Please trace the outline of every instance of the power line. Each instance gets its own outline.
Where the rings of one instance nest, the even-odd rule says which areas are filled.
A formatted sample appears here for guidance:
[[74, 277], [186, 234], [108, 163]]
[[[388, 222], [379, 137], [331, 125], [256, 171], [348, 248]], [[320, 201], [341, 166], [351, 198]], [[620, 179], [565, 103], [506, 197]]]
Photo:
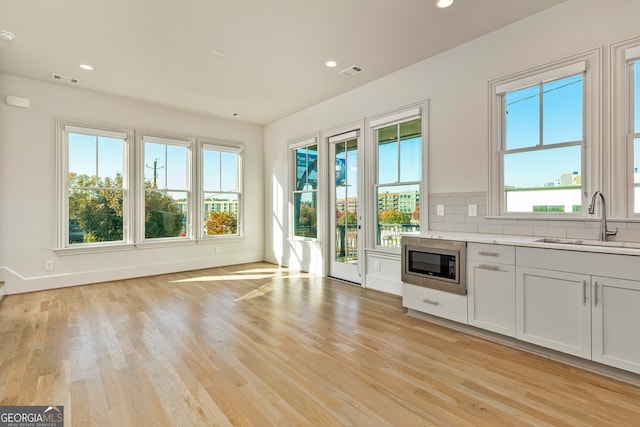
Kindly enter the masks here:
[[[579, 79], [554, 88], [552, 88], [542, 92], [543, 94], [551, 92], [580, 82], [582, 81], [582, 78]], [[506, 106], [509, 106], [529, 99], [534, 98], [539, 96], [539, 93], [535, 93], [537, 94], [533, 95], [522, 98], [509, 102]]]

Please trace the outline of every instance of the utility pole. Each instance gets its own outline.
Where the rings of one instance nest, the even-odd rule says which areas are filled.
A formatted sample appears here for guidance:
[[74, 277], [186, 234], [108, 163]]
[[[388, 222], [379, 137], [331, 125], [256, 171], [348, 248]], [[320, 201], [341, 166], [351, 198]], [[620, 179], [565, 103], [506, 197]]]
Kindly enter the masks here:
[[162, 169], [165, 167], [163, 166], [158, 167], [157, 163], [158, 165], [159, 158], [156, 158], [153, 163], [153, 166], [147, 165], [145, 166], [148, 168], [153, 169], [153, 188], [157, 190], [157, 173], [158, 169]]

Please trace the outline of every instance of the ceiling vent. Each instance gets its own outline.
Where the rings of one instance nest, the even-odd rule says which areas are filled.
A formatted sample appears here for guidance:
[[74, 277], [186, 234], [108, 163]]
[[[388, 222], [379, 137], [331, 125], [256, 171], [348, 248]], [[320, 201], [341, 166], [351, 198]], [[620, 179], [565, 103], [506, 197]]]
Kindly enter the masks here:
[[362, 67], [355, 65], [351, 66], [346, 69], [339, 73], [348, 77], [351, 77], [363, 71]]
[[66, 83], [75, 84], [75, 85], [79, 84], [79, 79], [74, 78], [60, 75], [58, 74], [52, 73], [51, 76], [52, 79], [57, 81], [61, 81]]

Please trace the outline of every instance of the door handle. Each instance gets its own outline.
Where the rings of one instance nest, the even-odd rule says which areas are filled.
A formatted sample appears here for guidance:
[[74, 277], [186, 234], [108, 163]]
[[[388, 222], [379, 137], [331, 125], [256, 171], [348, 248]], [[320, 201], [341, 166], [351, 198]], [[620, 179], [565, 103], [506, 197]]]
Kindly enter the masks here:
[[497, 266], [484, 264], [480, 264], [479, 263], [478, 268], [487, 270], [496, 271], [503, 271]]
[[477, 253], [482, 256], [485, 256], [498, 257], [500, 254], [496, 252], [492, 252], [480, 251]]
[[597, 307], [598, 303], [598, 282], [596, 281], [594, 285], [594, 307]]
[[438, 301], [435, 301], [427, 299], [423, 299], [423, 302], [429, 304], [436, 306], [440, 305]]
[[586, 280], [583, 280], [583, 305], [586, 304], [587, 300], [587, 284]]

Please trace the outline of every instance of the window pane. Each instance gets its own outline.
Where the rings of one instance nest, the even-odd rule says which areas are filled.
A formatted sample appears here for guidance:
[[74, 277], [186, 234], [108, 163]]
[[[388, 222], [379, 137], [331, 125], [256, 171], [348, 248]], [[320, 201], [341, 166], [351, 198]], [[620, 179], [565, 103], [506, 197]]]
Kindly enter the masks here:
[[294, 236], [298, 237], [317, 238], [317, 214], [316, 210], [317, 206], [316, 193], [315, 191], [312, 192], [294, 192]]
[[300, 148], [295, 150], [296, 156], [296, 190], [306, 190], [317, 189], [317, 158], [318, 154], [316, 145], [306, 147]]
[[205, 193], [204, 202], [204, 232], [206, 236], [232, 234], [238, 234], [238, 194], [225, 194]]
[[506, 116], [505, 120], [506, 134], [505, 148], [508, 150], [538, 145], [540, 141], [540, 105], [539, 86], [534, 86], [507, 93], [505, 97]]
[[104, 190], [73, 190], [69, 191], [69, 244], [121, 241], [123, 240], [123, 191], [114, 189]]
[[398, 125], [393, 125], [378, 130], [378, 183], [381, 184], [395, 183], [399, 181], [398, 164]]
[[583, 81], [582, 74], [546, 83], [543, 86], [543, 143], [548, 144], [564, 142], [581, 141], [583, 137]]
[[237, 177], [238, 155], [234, 153], [222, 152], [221, 155], [221, 161], [222, 177], [221, 190], [224, 191], [233, 192], [238, 191], [238, 181]]
[[[96, 147], [97, 137], [89, 135], [69, 133], [68, 138], [69, 185], [92, 186], [96, 186], [96, 160], [97, 156]], [[71, 180], [75, 181], [72, 184]]]
[[384, 247], [396, 248], [400, 247], [400, 233], [416, 232], [420, 232], [420, 188], [418, 184], [412, 185], [388, 186], [380, 186], [376, 188], [377, 211], [377, 244]]
[[220, 184], [220, 152], [212, 150], [203, 150], [203, 187], [204, 191], [219, 191], [221, 187]]
[[145, 152], [144, 157], [145, 169], [144, 173], [145, 181], [145, 187], [152, 188], [166, 188], [165, 174], [164, 170], [166, 167], [166, 159], [165, 146], [166, 145], [146, 142], [145, 145]]
[[640, 137], [636, 137], [634, 140], [634, 196], [634, 213], [640, 213]]
[[123, 150], [124, 146], [124, 141], [121, 139], [98, 137], [98, 175], [101, 181], [101, 185], [107, 187], [112, 187], [118, 176], [122, 176], [123, 172], [124, 158], [124, 154]]
[[167, 159], [166, 163], [167, 167], [166, 171], [167, 189], [187, 189], [187, 157], [188, 151], [187, 147], [170, 145], [167, 145]]
[[145, 238], [182, 237], [186, 237], [186, 225], [188, 202], [188, 192], [172, 192], [160, 191], [153, 189], [149, 189], [145, 191]]
[[564, 212], [576, 212], [575, 206], [581, 206], [581, 145], [575, 146], [533, 151], [529, 152], [508, 154], [504, 155], [504, 178], [505, 206], [506, 212], [519, 212], [550, 211], [559, 211], [558, 206], [564, 206]]
[[634, 98], [635, 100], [634, 105], [635, 117], [634, 121], [635, 125], [634, 127], [635, 131], [634, 133], [640, 133], [640, 61], [635, 62], [634, 85], [635, 91]]
[[422, 139], [418, 137], [401, 142], [401, 150], [400, 155], [401, 159], [400, 168], [400, 182], [416, 181], [420, 181], [421, 177], [421, 145]]

